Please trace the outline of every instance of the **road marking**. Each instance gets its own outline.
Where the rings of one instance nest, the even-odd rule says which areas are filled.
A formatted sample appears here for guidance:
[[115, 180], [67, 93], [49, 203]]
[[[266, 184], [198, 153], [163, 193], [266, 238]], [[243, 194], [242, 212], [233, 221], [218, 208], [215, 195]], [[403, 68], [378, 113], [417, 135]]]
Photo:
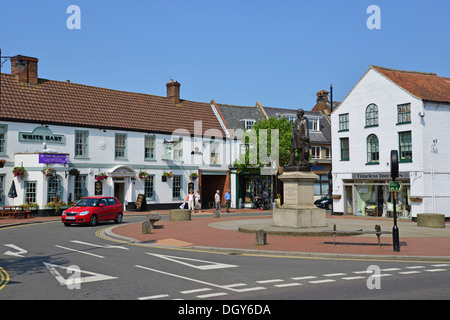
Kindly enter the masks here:
[[273, 286], [280, 288], [289, 287], [296, 286], [300, 286], [303, 284], [299, 283], [284, 283], [286, 284], [281, 284], [275, 285]]
[[448, 271], [445, 269], [428, 269], [423, 271], [430, 272], [439, 272]]
[[344, 276], [347, 274], [345, 273], [336, 273], [332, 274], [324, 274], [323, 276], [327, 277], [331, 277]]
[[344, 277], [340, 279], [347, 280], [353, 280], [362, 279], [366, 279], [366, 277], [358, 276], [355, 276], [351, 277]]
[[280, 279], [274, 279], [270, 280], [267, 280], [255, 281], [260, 284], [264, 284], [278, 282], [284, 282], [284, 280]]
[[352, 273], [357, 274], [370, 274], [374, 273], [371, 271], [365, 270], [363, 271], [355, 271]]
[[75, 240], [71, 240], [70, 242], [74, 243], [81, 244], [94, 247], [110, 249], [115, 249], [130, 250], [129, 248], [121, 246], [113, 246], [109, 245], [105, 246], [93, 244], [81, 241]]
[[117, 279], [119, 278], [96, 273], [87, 271], [79, 270], [75, 270], [71, 268], [52, 264], [43, 262], [44, 264], [50, 272], [62, 286], [74, 285], [73, 279], [66, 279], [55, 269], [58, 268], [63, 269], [67, 272], [76, 271], [80, 271], [80, 275], [83, 274], [87, 274], [91, 276], [87, 277], [81, 277], [77, 279], [77, 284], [108, 280]]
[[244, 286], [248, 285], [244, 283], [237, 283], [233, 284], [226, 285], [223, 287], [231, 288], [243, 286]]
[[404, 272], [399, 272], [399, 274], [405, 275], [414, 274], [418, 274], [422, 272], [419, 271], [408, 271]]
[[399, 268], [389, 268], [385, 269], [381, 269], [381, 271], [388, 272], [394, 271], [398, 271], [402, 269]]
[[15, 250], [17, 250], [17, 252], [8, 251], [3, 254], [11, 256], [19, 257], [23, 258], [24, 256], [22, 255], [28, 253], [28, 251], [21, 248], [15, 245], [11, 244], [5, 244], [5, 246]]
[[318, 277], [314, 276], [305, 276], [301, 277], [297, 277], [291, 278], [293, 280], [306, 280], [315, 279]]
[[[178, 257], [158, 254], [150, 253], [146, 253], [146, 254], [154, 256], [174, 262], [194, 268], [202, 271], [211, 270], [230, 268], [234, 268], [239, 267], [236, 265], [226, 264], [195, 259], [182, 257]], [[193, 264], [184, 261], [195, 262], [198, 264]]]
[[228, 295], [228, 293], [211, 293], [213, 294], [208, 294], [196, 296], [197, 298], [202, 299], [210, 298], [215, 297]]
[[9, 275], [4, 269], [0, 267], [0, 290], [2, 290], [7, 284], [10, 280], [10, 276]]
[[56, 247], [70, 251], [79, 253], [88, 255], [103, 259], [105, 257], [103, 256], [98, 255], [91, 253], [87, 252], [73, 249], [57, 245], [55, 245]]
[[201, 289], [197, 289], [182, 291], [179, 292], [183, 294], [188, 294], [201, 292], [210, 291], [213, 289], [209, 288], [199, 288]]
[[405, 268], [409, 269], [421, 269], [426, 267], [424, 266], [410, 266]]
[[169, 295], [165, 294], [159, 294], [161, 295], [157, 295], [145, 297], [138, 298], [138, 300], [148, 300], [157, 299], [169, 297]]
[[309, 281], [309, 283], [313, 284], [317, 284], [328, 283], [337, 281], [332, 279], [329, 279], [325, 280], [321, 280]]
[[439, 264], [435, 265], [431, 265], [434, 267], [449, 267], [450, 265], [450, 264]]

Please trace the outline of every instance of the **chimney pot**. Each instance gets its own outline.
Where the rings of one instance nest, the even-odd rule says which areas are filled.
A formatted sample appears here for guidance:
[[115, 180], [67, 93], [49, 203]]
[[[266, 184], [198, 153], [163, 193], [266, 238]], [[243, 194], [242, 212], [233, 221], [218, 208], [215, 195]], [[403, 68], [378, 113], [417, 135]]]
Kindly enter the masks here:
[[166, 84], [167, 88], [167, 98], [170, 98], [174, 104], [176, 104], [180, 103], [180, 83], [176, 82], [175, 81], [174, 83], [172, 78], [169, 83]]

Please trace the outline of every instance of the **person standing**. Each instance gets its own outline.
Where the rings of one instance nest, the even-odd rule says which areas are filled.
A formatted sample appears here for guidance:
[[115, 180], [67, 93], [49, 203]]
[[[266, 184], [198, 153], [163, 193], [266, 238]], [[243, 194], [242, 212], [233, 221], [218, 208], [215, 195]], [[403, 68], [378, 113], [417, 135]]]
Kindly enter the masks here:
[[201, 212], [201, 203], [200, 190], [197, 190], [197, 193], [193, 196], [195, 196], [195, 209], [200, 211], [197, 212]]
[[192, 213], [194, 209], [194, 193], [192, 190], [188, 196], [188, 207], [191, 212]]
[[230, 190], [228, 190], [224, 196], [224, 197], [226, 201], [226, 212], [229, 213], [230, 213], [229, 208], [230, 210], [231, 204], [231, 197]]
[[220, 194], [220, 190], [217, 190], [215, 195], [215, 199], [216, 211], [220, 213], [221, 213], [221, 206], [220, 201], [221, 203]]

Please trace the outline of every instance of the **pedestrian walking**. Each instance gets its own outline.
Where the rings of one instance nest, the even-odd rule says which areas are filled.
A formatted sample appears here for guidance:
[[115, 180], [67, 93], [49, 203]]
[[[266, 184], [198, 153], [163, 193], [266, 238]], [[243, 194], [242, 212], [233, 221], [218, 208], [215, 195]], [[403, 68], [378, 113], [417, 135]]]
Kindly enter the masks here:
[[194, 195], [195, 205], [195, 210], [199, 210], [200, 213], [201, 211], [201, 203], [200, 190], [197, 190], [196, 194]]
[[216, 211], [219, 211], [217, 212], [221, 213], [221, 206], [220, 201], [221, 203], [220, 194], [220, 190], [217, 190], [215, 195], [215, 199]]
[[195, 192], [191, 191], [188, 196], [188, 208], [192, 213], [194, 210], [194, 193]]
[[226, 201], [226, 212], [229, 213], [231, 212], [229, 211], [231, 206], [231, 197], [230, 190], [229, 190], [225, 193], [224, 197]]

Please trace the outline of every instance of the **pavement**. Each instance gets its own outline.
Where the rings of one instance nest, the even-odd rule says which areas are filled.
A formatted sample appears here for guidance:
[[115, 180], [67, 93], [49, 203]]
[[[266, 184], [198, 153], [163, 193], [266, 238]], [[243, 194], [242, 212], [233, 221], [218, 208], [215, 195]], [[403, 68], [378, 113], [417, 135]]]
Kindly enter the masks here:
[[[142, 234], [142, 223], [149, 212], [125, 212], [124, 223], [117, 225], [105, 224], [99, 235], [112, 241], [128, 242], [140, 245], [168, 248], [196, 250], [238, 255], [240, 254], [255, 255], [335, 259], [346, 259], [416, 261], [450, 261], [450, 223], [446, 222], [446, 228], [430, 228], [418, 227], [416, 222], [398, 219], [398, 224], [400, 239], [400, 252], [393, 252], [392, 234], [382, 234], [380, 246], [375, 234], [337, 236], [335, 245], [333, 235], [321, 232], [325, 230], [332, 230], [334, 225], [340, 231], [352, 231], [356, 230], [375, 231], [375, 225], [379, 225], [383, 231], [392, 231], [393, 218], [327, 215], [327, 227], [312, 229], [296, 229], [272, 227], [271, 212], [248, 209], [232, 209], [230, 213], [223, 212], [219, 218], [213, 218], [213, 209], [192, 214], [191, 221], [168, 221], [169, 210], [158, 210], [163, 219], [157, 222], [151, 234]], [[41, 223], [59, 220], [59, 217], [34, 217], [30, 219], [0, 219], [0, 228], [33, 223]], [[255, 232], [264, 229], [267, 233], [267, 244], [263, 246], [256, 246]], [[142, 222], [134, 223], [127, 223], [127, 216], [142, 216]]]

